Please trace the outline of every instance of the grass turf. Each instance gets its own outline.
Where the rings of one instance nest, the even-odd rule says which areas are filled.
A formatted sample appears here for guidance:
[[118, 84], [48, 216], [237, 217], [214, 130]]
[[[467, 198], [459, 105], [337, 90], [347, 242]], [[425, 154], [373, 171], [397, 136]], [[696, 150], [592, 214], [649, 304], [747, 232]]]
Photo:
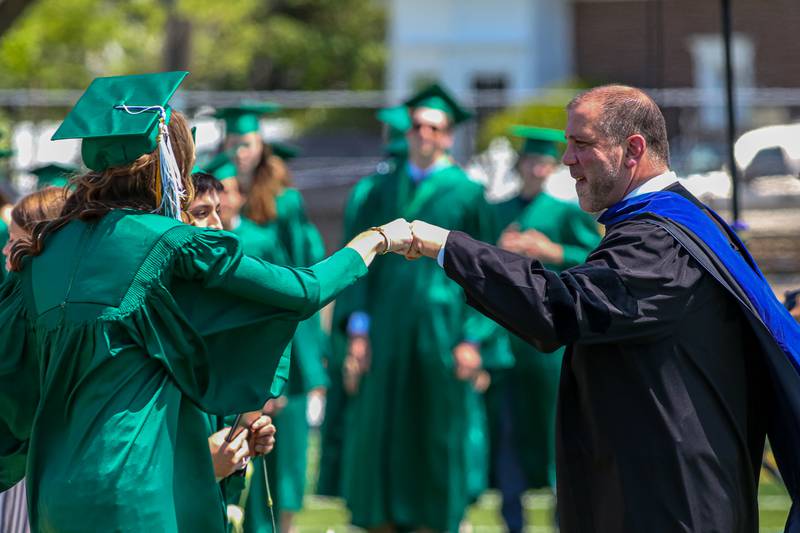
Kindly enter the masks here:
[[[309, 446], [309, 461], [307, 491], [303, 510], [296, 516], [295, 523], [299, 533], [310, 533], [325, 532], [342, 533], [349, 530], [349, 520], [348, 513], [342, 502], [337, 499], [317, 497], [313, 495], [314, 482], [316, 478], [319, 443], [317, 432], [312, 431]], [[784, 488], [767, 472], [763, 470], [759, 491], [760, 531], [766, 533], [782, 532], [791, 502]], [[498, 492], [488, 490], [481, 499], [468, 510], [468, 519], [474, 533], [500, 533], [504, 530], [499, 512], [500, 501]], [[547, 491], [530, 491], [524, 499], [528, 533], [550, 533], [556, 531], [552, 528], [553, 498]]]

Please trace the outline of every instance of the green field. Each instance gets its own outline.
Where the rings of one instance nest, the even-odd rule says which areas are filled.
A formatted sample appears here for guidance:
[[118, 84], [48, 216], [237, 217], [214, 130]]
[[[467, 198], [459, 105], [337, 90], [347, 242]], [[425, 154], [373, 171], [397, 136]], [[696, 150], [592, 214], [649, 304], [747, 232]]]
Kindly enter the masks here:
[[[316, 497], [310, 494], [313, 490], [313, 480], [316, 476], [318, 445], [317, 433], [313, 432], [309, 448], [309, 493], [305, 500], [305, 509], [297, 516], [296, 523], [299, 533], [333, 532], [340, 533], [348, 531], [348, 514], [341, 501], [334, 499]], [[782, 532], [784, 523], [790, 506], [790, 499], [781, 485], [776, 483], [768, 473], [762, 472], [762, 481], [759, 493], [760, 519], [760, 531], [772, 533]], [[504, 530], [499, 514], [499, 498], [496, 492], [488, 491], [481, 500], [470, 508], [468, 518], [474, 533], [500, 533]], [[554, 531], [551, 525], [553, 498], [546, 491], [530, 492], [525, 499], [529, 528], [526, 530], [531, 533], [548, 533]]]

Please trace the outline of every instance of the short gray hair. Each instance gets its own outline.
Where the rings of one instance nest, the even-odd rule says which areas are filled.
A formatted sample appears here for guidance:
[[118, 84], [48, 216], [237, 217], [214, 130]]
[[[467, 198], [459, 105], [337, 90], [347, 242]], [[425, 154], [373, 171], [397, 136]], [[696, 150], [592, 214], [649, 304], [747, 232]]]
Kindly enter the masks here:
[[595, 102], [599, 104], [601, 109], [599, 122], [594, 125], [601, 134], [618, 145], [622, 145], [629, 136], [636, 134], [642, 135], [647, 143], [648, 151], [653, 158], [669, 166], [669, 147], [665, 119], [660, 109], [653, 99], [642, 90], [624, 85], [604, 85], [587, 90], [574, 97], [566, 107], [570, 111], [582, 103]]

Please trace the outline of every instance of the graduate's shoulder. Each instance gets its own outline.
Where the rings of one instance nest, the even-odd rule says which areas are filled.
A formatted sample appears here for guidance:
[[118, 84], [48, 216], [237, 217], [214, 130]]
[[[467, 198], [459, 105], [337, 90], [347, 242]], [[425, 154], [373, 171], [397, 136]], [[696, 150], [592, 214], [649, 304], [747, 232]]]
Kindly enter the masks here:
[[[212, 255], [224, 249], [234, 254], [241, 246], [241, 240], [239, 236], [231, 232], [207, 228], [196, 227], [178, 220], [156, 214], [131, 210], [114, 210], [99, 221], [99, 231], [95, 231], [101, 241], [99, 245], [104, 247], [123, 248], [129, 255], [178, 254], [197, 249], [208, 250]], [[74, 221], [66, 229], [78, 222]]]
[[185, 226], [184, 222], [154, 213], [129, 209], [122, 209], [120, 210], [113, 210], [105, 217], [115, 218], [118, 220], [117, 224], [128, 226], [150, 233], [163, 233], [175, 227]]

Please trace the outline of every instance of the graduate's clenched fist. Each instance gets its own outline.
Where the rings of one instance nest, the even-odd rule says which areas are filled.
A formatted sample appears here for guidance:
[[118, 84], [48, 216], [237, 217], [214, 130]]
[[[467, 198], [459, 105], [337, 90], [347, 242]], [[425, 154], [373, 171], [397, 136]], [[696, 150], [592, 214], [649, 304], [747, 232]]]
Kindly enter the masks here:
[[418, 220], [411, 222], [411, 231], [413, 235], [413, 240], [410, 248], [405, 257], [409, 259], [417, 259], [423, 256], [435, 258], [446, 241], [449, 234], [449, 230]]
[[358, 252], [368, 267], [376, 255], [390, 252], [394, 252], [405, 255], [411, 243], [412, 239], [409, 223], [404, 219], [400, 218], [386, 224], [368, 229], [355, 236], [346, 246]]
[[400, 218], [379, 227], [389, 240], [388, 247], [384, 252], [394, 252], [403, 255], [407, 252], [412, 242], [412, 235], [410, 225], [407, 220]]

